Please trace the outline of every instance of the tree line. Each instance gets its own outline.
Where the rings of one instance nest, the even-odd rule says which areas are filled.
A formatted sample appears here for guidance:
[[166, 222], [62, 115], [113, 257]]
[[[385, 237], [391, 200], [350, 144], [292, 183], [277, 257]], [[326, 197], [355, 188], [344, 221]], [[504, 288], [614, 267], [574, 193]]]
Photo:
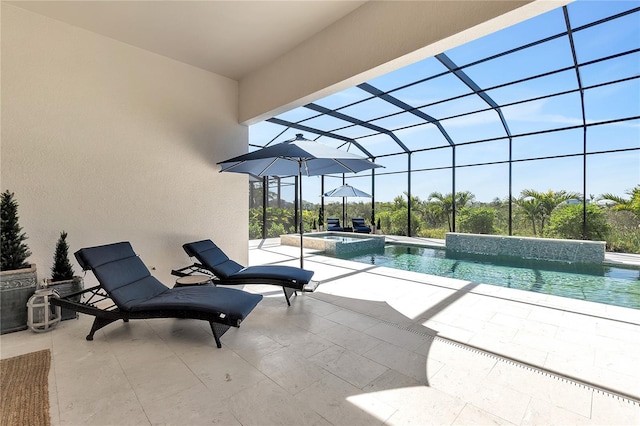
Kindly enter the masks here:
[[[348, 203], [348, 218], [363, 217], [371, 225], [379, 224], [383, 233], [393, 235], [409, 235], [409, 225], [412, 236], [436, 238], [444, 238], [445, 234], [453, 230], [454, 214], [456, 232], [507, 235], [509, 218], [508, 200], [495, 199], [488, 203], [476, 202], [473, 192], [463, 191], [456, 194], [433, 192], [424, 200], [412, 195], [410, 209], [406, 193], [396, 196], [392, 202], [375, 202], [375, 217], [371, 217], [371, 202]], [[526, 189], [513, 199], [512, 226], [512, 235], [575, 239], [583, 239], [583, 200], [580, 194], [568, 191], [541, 191]], [[640, 254], [640, 184], [622, 196], [607, 193], [587, 199], [585, 239], [607, 241], [607, 250]], [[295, 232], [293, 207], [289, 206], [267, 208], [267, 237]], [[303, 207], [303, 218], [305, 230], [315, 229], [329, 217], [342, 218], [342, 203], [327, 203], [322, 218], [319, 204], [304, 202]], [[260, 238], [262, 234], [262, 207], [250, 209], [250, 238]], [[412, 215], [408, 221], [409, 210]]]

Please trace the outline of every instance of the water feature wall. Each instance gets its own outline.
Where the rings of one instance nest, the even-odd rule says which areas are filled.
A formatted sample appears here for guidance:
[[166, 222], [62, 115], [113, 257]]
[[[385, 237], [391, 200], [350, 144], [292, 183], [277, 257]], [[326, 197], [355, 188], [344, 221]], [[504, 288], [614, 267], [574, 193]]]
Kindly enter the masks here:
[[446, 247], [447, 251], [488, 255], [496, 255], [515, 256], [524, 258], [587, 263], [603, 263], [605, 254], [605, 242], [599, 241], [572, 240], [525, 237], [457, 233], [446, 233]]

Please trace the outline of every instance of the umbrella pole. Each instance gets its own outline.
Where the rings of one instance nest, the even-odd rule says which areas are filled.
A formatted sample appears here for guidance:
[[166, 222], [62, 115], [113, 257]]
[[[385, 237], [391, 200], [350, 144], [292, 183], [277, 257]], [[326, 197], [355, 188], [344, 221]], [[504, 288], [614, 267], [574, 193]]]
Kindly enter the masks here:
[[345, 202], [345, 212], [344, 223], [344, 227], [348, 227], [347, 220], [348, 222], [348, 197], [346, 197], [344, 198]]
[[344, 227], [346, 227], [346, 197], [342, 197], [343, 202], [342, 205], [342, 220], [343, 218], [342, 225]]
[[303, 250], [303, 231], [302, 208], [302, 163], [298, 161], [299, 169], [299, 186], [298, 184], [299, 192], [299, 197], [298, 195], [299, 203], [299, 221], [300, 243], [300, 267], [302, 270], [304, 261]]
[[[343, 228], [347, 227], [346, 220], [347, 199], [347, 197], [342, 197], [343, 202], [342, 205], [342, 216], [343, 221], [342, 222], [342, 226]], [[342, 177], [342, 185], [346, 185], [345, 175], [343, 172]]]

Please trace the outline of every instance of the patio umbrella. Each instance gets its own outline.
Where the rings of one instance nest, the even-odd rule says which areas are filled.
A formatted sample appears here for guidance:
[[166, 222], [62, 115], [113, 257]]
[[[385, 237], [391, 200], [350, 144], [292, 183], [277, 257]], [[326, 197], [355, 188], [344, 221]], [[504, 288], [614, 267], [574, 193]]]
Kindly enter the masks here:
[[[323, 197], [342, 197], [345, 202], [347, 197], [357, 197], [372, 198], [372, 196], [348, 184], [343, 185], [323, 194]], [[346, 226], [346, 219], [347, 215], [343, 204], [343, 226]]]
[[302, 134], [297, 134], [295, 138], [290, 140], [220, 162], [221, 172], [232, 172], [249, 174], [260, 177], [267, 176], [299, 176], [299, 197], [300, 267], [303, 268], [303, 236], [302, 207], [302, 176], [315, 176], [336, 173], [355, 173], [383, 166], [373, 163], [366, 158], [313, 141], [304, 138]]

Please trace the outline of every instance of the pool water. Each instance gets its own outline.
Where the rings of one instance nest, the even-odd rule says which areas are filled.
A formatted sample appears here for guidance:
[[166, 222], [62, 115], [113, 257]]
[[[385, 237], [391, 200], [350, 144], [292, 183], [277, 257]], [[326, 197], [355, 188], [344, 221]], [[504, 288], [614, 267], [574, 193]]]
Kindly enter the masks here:
[[343, 243], [349, 243], [361, 241], [365, 238], [362, 238], [354, 237], [335, 235], [327, 234], [328, 235], [323, 235], [317, 238], [325, 239], [326, 240], [337, 241]]
[[363, 263], [411, 271], [512, 288], [636, 309], [640, 309], [640, 270], [592, 264], [576, 264], [504, 257], [447, 253], [444, 249], [421, 247], [407, 245], [387, 244], [384, 249], [376, 252], [340, 255], [341, 258]]

